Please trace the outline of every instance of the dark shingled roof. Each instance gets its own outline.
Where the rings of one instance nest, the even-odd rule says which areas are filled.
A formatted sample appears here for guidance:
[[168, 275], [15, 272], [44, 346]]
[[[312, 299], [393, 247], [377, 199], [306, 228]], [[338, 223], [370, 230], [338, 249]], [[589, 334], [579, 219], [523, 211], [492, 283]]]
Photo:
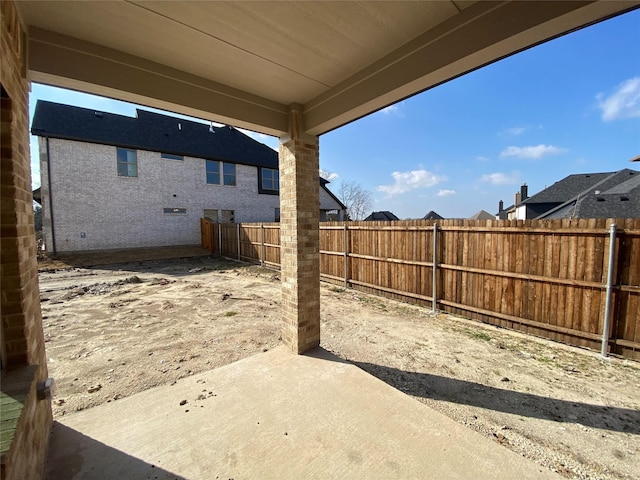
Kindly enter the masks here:
[[378, 212], [372, 212], [368, 217], [363, 220], [367, 221], [395, 221], [400, 219], [389, 211], [380, 211]]
[[628, 169], [624, 169], [607, 175], [606, 178], [573, 196], [572, 198], [538, 218], [550, 219], [571, 218], [640, 218], [640, 172]]
[[210, 125], [137, 109], [137, 117], [131, 117], [39, 100], [36, 107], [31, 130], [32, 135], [94, 143], [215, 160], [219, 160], [260, 167], [278, 169], [278, 153], [269, 147], [255, 140], [230, 126], [213, 127], [214, 133], [209, 133]]
[[475, 220], [494, 220], [496, 217], [488, 212], [484, 210], [481, 210], [475, 214], [468, 219]]
[[545, 189], [521, 202], [521, 204], [542, 203], [563, 203], [608, 177], [615, 172], [608, 172], [604, 173], [576, 174], [568, 176]]
[[423, 218], [423, 220], [442, 220], [445, 219], [434, 211], [429, 211]]

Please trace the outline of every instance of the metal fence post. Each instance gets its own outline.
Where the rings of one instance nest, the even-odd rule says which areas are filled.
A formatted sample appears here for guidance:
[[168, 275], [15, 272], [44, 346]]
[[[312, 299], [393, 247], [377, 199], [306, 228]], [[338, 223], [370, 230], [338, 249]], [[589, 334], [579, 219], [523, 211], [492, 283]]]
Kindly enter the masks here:
[[348, 228], [346, 220], [344, 224], [343, 235], [344, 257], [344, 287], [347, 288], [348, 286], [348, 243], [347, 245]]
[[437, 283], [436, 285], [437, 272], [437, 223], [434, 223], [433, 228], [433, 256], [432, 279], [432, 310], [434, 314], [437, 309]]
[[240, 234], [240, 225], [238, 222], [237, 227], [237, 257], [240, 262], [241, 259], [241, 253]]
[[616, 233], [616, 224], [611, 224], [610, 229], [610, 238], [608, 266], [606, 290], [605, 310], [604, 314], [602, 340], [601, 351], [601, 356], [606, 358], [608, 349], [611, 311], [611, 302], [613, 281]]
[[261, 245], [260, 262], [261, 266], [264, 266], [265, 259], [266, 255], [265, 254], [265, 245], [264, 238], [265, 234], [264, 225], [265, 224], [261, 223]]

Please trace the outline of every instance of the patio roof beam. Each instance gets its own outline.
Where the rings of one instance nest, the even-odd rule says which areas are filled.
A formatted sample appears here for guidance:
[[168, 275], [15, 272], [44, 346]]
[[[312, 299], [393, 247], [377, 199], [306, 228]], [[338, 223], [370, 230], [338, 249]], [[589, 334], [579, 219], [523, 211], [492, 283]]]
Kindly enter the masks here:
[[75, 38], [32, 27], [29, 33], [29, 63], [30, 79], [36, 82], [53, 85], [167, 110], [208, 120], [225, 123], [271, 135], [280, 136], [288, 132], [288, 111], [287, 106], [231, 87], [138, 57]]

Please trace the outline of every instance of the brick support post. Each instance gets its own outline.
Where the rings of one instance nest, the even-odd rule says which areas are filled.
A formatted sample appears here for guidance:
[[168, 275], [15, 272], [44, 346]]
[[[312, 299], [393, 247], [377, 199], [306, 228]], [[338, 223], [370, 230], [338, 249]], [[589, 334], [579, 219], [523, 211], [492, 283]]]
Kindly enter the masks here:
[[[1, 101], [0, 188], [0, 277], [2, 369], [0, 382], [4, 399], [12, 399], [12, 409], [3, 412], [7, 417], [2, 426], [2, 445], [1, 466], [3, 479], [33, 480], [42, 478], [51, 423], [51, 408], [49, 400], [37, 400], [36, 385], [48, 378], [37, 272], [36, 242], [34, 228], [29, 147], [29, 122], [28, 103], [29, 83], [26, 77], [26, 36], [13, 1], [0, 0], [0, 67]], [[10, 418], [17, 411], [16, 418]]]
[[293, 104], [290, 108], [290, 122], [289, 135], [280, 138], [279, 153], [280, 188], [281, 260], [283, 333], [282, 337], [285, 344], [295, 353], [302, 353], [319, 345], [320, 341], [320, 295], [319, 272], [319, 143], [317, 137], [304, 134], [302, 122], [301, 107]]

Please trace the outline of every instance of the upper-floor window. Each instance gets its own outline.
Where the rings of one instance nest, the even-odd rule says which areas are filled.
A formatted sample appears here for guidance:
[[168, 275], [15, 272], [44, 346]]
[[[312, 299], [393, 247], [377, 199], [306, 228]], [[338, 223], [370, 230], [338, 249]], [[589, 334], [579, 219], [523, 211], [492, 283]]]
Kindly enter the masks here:
[[133, 177], [138, 177], [137, 164], [137, 158], [136, 151], [122, 148], [117, 148], [117, 168], [118, 176]]
[[279, 191], [279, 171], [274, 169], [263, 168], [261, 169], [262, 181], [262, 189], [264, 190]]
[[224, 185], [236, 186], [236, 171], [235, 164], [226, 163], [222, 163], [223, 167], [223, 175]]
[[228, 163], [210, 160], [206, 160], [206, 180], [208, 184], [221, 184], [221, 176], [223, 185], [236, 186], [236, 171], [235, 164]]
[[184, 157], [181, 155], [177, 155], [165, 153], [161, 153], [161, 158], [173, 160], [180, 160], [180, 161], [184, 160]]
[[208, 184], [220, 184], [220, 172], [219, 168], [220, 162], [216, 161], [206, 160], [206, 180]]

